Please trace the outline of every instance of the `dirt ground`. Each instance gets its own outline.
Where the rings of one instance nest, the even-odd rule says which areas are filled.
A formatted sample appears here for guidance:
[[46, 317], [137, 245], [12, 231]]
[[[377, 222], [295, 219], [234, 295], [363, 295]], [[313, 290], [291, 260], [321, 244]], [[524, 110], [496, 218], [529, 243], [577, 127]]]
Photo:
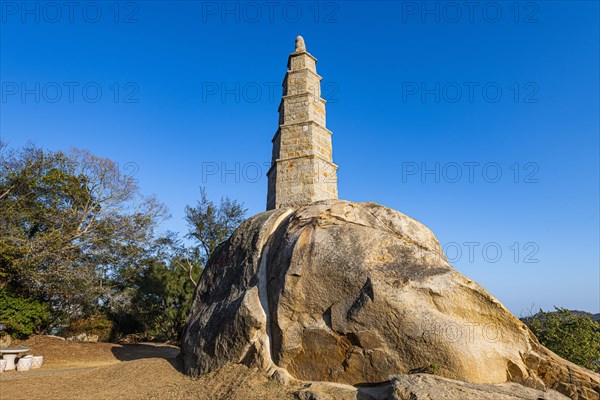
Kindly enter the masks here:
[[26, 341], [18, 343], [31, 349], [29, 354], [45, 356], [42, 368], [25, 372], [7, 372], [0, 374], [0, 400], [39, 399], [97, 400], [104, 399], [169, 399], [178, 400], [199, 399], [204, 400], [231, 399], [236, 400], [293, 399], [292, 392], [299, 388], [285, 387], [268, 379], [259, 372], [240, 365], [227, 366], [219, 371], [194, 379], [182, 374], [176, 360], [179, 350], [174, 346], [145, 343], [126, 345], [103, 343], [78, 343], [38, 335]]

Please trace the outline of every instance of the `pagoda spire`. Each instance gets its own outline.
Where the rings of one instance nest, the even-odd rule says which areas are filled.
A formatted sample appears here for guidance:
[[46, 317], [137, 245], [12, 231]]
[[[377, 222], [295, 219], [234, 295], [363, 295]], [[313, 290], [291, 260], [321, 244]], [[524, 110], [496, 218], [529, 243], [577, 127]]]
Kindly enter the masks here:
[[279, 127], [272, 140], [273, 148], [271, 166], [267, 174], [268, 180], [267, 210], [285, 207], [299, 207], [320, 200], [337, 199], [337, 168], [332, 159], [332, 132], [326, 128], [325, 100], [321, 98], [320, 83], [322, 78], [316, 72], [316, 59], [306, 51], [306, 47], [303, 37], [297, 36], [295, 51], [288, 56], [288, 70], [283, 81], [283, 94], [279, 109]]

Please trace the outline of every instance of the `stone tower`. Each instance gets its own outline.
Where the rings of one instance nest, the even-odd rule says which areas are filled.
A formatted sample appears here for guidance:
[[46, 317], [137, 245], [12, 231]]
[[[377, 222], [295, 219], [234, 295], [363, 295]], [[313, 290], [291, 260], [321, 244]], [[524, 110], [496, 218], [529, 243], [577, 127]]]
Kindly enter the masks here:
[[283, 94], [279, 109], [279, 127], [272, 140], [273, 146], [271, 166], [267, 174], [268, 182], [267, 210], [284, 207], [296, 207], [306, 205], [319, 200], [338, 199], [336, 166], [332, 160], [332, 132], [326, 128], [325, 100], [321, 98], [320, 84], [321, 78], [316, 71], [316, 59], [307, 52], [303, 38], [299, 35], [296, 40], [296, 50], [288, 57], [288, 69], [283, 82]]

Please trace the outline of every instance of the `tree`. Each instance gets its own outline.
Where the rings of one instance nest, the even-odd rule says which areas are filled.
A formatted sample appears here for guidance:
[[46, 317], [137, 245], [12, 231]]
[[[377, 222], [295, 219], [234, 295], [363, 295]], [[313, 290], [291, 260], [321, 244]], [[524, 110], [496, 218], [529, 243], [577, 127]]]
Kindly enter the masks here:
[[159, 336], [174, 342], [178, 340], [190, 310], [192, 297], [196, 285], [189, 279], [188, 272], [178, 266], [173, 259], [168, 263], [155, 260], [143, 271], [140, 277], [138, 290], [134, 301], [138, 310], [137, 314], [143, 317], [146, 332]]
[[218, 245], [227, 239], [240, 224], [244, 221], [246, 210], [242, 203], [232, 200], [228, 197], [222, 198], [218, 206], [212, 201], [207, 198], [205, 188], [200, 188], [200, 197], [195, 206], [185, 206], [185, 218], [188, 224], [189, 230], [188, 237], [194, 239], [199, 243], [199, 247], [191, 250], [187, 250], [187, 254], [194, 253], [192, 257], [186, 257], [182, 253], [179, 263], [180, 266], [188, 271], [191, 277], [194, 273], [194, 265], [188, 262], [190, 258], [195, 260], [202, 259], [205, 263]]
[[594, 321], [587, 315], [573, 313], [566, 309], [555, 307], [556, 312], [545, 312], [541, 310], [535, 315], [523, 319], [542, 344], [560, 356], [566, 359], [589, 369], [600, 372], [600, 366], [596, 363], [600, 358], [600, 324]]
[[198, 241], [198, 246], [187, 246], [174, 234], [166, 235], [156, 242], [156, 250], [153, 257], [146, 260], [145, 268], [136, 270], [124, 287], [135, 287], [135, 294], [132, 300], [132, 307], [136, 315], [141, 316], [146, 332], [155, 335], [161, 336], [171, 341], [178, 341], [183, 327], [187, 319], [193, 298], [193, 294], [205, 263], [210, 255], [220, 243], [224, 241], [243, 220], [246, 211], [242, 204], [224, 197], [218, 205], [208, 199], [205, 190], [201, 189], [200, 200], [192, 207], [188, 205], [185, 209], [186, 219], [190, 228], [187, 237]]
[[184, 323], [188, 315], [196, 283], [202, 270], [202, 260], [194, 258], [195, 252], [189, 251], [175, 233], [169, 232], [155, 241], [152, 255], [144, 260], [140, 268], [130, 268], [121, 270], [120, 278], [113, 294], [110, 298], [108, 313], [116, 324], [117, 334], [123, 334], [144, 332], [149, 335], [163, 338], [170, 341], [177, 341]]
[[52, 315], [51, 325], [58, 323], [61, 317], [73, 318], [93, 311], [110, 291], [113, 278], [121, 268], [135, 264], [145, 257], [152, 243], [158, 223], [167, 217], [166, 208], [154, 198], [141, 196], [133, 177], [125, 175], [115, 162], [95, 156], [85, 150], [76, 149], [67, 153], [43, 150], [32, 145], [16, 150], [9, 150], [0, 143], [0, 289], [7, 289], [16, 294], [48, 304]]

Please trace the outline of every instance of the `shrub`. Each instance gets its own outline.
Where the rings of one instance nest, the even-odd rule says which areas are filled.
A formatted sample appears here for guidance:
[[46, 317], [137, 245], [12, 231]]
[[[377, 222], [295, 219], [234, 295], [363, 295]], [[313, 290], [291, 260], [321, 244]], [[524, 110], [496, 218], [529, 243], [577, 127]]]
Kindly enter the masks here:
[[113, 327], [113, 322], [111, 321], [105, 316], [101, 314], [96, 314], [91, 316], [71, 321], [68, 326], [60, 332], [65, 336], [75, 336], [84, 333], [91, 335], [97, 335], [99, 341], [106, 341], [110, 338]]
[[545, 312], [541, 310], [533, 316], [525, 319], [526, 323], [542, 344], [563, 358], [589, 369], [600, 372], [600, 366], [594, 362], [600, 359], [600, 324], [592, 320], [589, 316], [573, 313], [567, 309], [555, 307], [556, 312]]
[[20, 339], [24, 339], [34, 333], [39, 333], [48, 321], [50, 314], [48, 305], [39, 302], [33, 299], [16, 296], [3, 289], [0, 293], [0, 322], [3, 326], [3, 331], [15, 338]]

